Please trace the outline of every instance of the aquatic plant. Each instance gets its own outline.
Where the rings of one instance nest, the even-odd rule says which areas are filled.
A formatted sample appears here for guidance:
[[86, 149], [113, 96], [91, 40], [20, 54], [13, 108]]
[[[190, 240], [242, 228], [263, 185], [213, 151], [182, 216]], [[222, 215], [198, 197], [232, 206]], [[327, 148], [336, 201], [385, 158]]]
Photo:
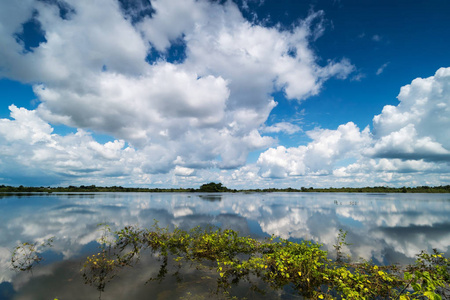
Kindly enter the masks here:
[[[404, 266], [391, 265], [385, 266], [378, 266], [369, 261], [353, 262], [348, 258], [344, 260], [343, 246], [350, 245], [345, 242], [346, 232], [340, 230], [335, 247], [337, 260], [330, 260], [328, 252], [321, 249], [321, 245], [309, 241], [293, 242], [273, 236], [264, 240], [240, 236], [236, 231], [212, 227], [204, 228], [197, 227], [187, 231], [176, 228], [172, 230], [159, 227], [157, 222], [149, 229], [132, 226], [127, 226], [113, 233], [108, 225], [101, 226], [100, 251], [88, 257], [80, 270], [85, 283], [94, 286], [101, 293], [105, 290], [107, 283], [114, 279], [124, 267], [132, 267], [140, 262], [141, 253], [147, 250], [159, 259], [160, 263], [156, 276], [150, 277], [147, 281], [162, 281], [170, 272], [177, 277], [182, 266], [206, 270], [216, 274], [216, 289], [214, 293], [228, 299], [236, 299], [232, 294], [233, 287], [244, 281], [255, 291], [264, 293], [261, 283], [273, 290], [279, 290], [288, 286], [307, 299], [394, 299], [401, 300], [424, 299], [450, 299], [450, 260], [436, 250], [431, 253], [422, 252], [418, 254], [415, 264]], [[41, 251], [52, 245], [53, 237], [41, 243], [21, 243], [12, 252], [11, 265], [14, 270], [32, 272], [33, 268], [43, 259]]]
[[41, 243], [35, 242], [24, 242], [15, 247], [12, 252], [11, 259], [11, 268], [17, 271], [23, 271], [32, 272], [33, 268], [43, 260], [42, 253], [42, 249], [52, 246], [53, 241], [53, 237], [47, 239]]
[[207, 268], [217, 273], [217, 293], [227, 293], [241, 281], [245, 281], [255, 290], [263, 293], [256, 282], [263, 280], [272, 289], [281, 289], [290, 285], [301, 295], [309, 299], [444, 299], [449, 295], [449, 278], [450, 260], [436, 251], [432, 254], [423, 252], [418, 255], [416, 264], [402, 267], [394, 265], [386, 266], [378, 266], [366, 261], [356, 263], [342, 259], [342, 245], [348, 245], [345, 241], [346, 232], [340, 231], [335, 247], [338, 259], [334, 261], [328, 258], [328, 253], [321, 249], [321, 245], [308, 241], [296, 243], [284, 239], [272, 237], [262, 241], [249, 237], [239, 236], [237, 232], [229, 229], [209, 228], [203, 229], [199, 227], [186, 231], [176, 228], [171, 231], [167, 228], [160, 228], [156, 222], [150, 229], [128, 226], [114, 233], [115, 242], [103, 248], [102, 252], [87, 259], [82, 270], [86, 283], [95, 286], [98, 290], [103, 291], [106, 283], [113, 278], [120, 268], [137, 264], [142, 251], [149, 250], [161, 260], [158, 274], [148, 280], [162, 281], [169, 272], [169, 264], [173, 263], [175, 267], [174, 274], [186, 262], [202, 268]]

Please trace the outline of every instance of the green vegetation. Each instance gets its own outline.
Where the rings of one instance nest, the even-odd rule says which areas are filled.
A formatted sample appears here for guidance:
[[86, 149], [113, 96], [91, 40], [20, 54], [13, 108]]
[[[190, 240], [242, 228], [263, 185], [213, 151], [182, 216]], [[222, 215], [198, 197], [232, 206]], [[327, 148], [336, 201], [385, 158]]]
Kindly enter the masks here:
[[207, 184], [203, 184], [199, 189], [198, 192], [216, 193], [217, 192], [227, 192], [231, 191], [220, 183], [217, 183], [211, 182]]
[[[239, 236], [237, 232], [228, 229], [224, 230], [213, 228], [202, 229], [198, 227], [188, 231], [177, 229], [160, 228], [157, 223], [150, 229], [128, 226], [113, 233], [108, 226], [102, 226], [103, 234], [99, 242], [102, 248], [98, 253], [88, 257], [81, 270], [85, 283], [94, 286], [101, 293], [105, 290], [107, 283], [119, 275], [122, 268], [135, 266], [140, 260], [140, 256], [147, 250], [160, 259], [159, 273], [148, 281], [163, 281], [167, 275], [181, 276], [179, 272], [182, 266], [199, 270], [209, 270], [214, 277], [217, 287], [213, 294], [227, 298], [236, 299], [233, 288], [243, 282], [251, 286], [256, 292], [265, 293], [267, 289], [278, 290], [288, 286], [307, 299], [447, 299], [450, 294], [450, 260], [435, 250], [432, 254], [423, 252], [417, 256], [416, 264], [405, 266], [378, 266], [366, 261], [355, 263], [343, 257], [342, 246], [349, 245], [345, 241], [346, 232], [340, 231], [335, 248], [337, 255], [337, 260], [330, 260], [326, 251], [322, 250], [320, 245], [307, 241], [297, 243], [274, 237], [260, 241], [249, 237]], [[14, 269], [21, 271], [31, 271], [33, 266], [41, 260], [35, 244], [24, 243], [15, 248], [11, 262]], [[52, 245], [50, 240], [40, 246]]]
[[49, 193], [56, 192], [63, 193], [116, 192], [151, 192], [155, 193], [160, 192], [203, 192], [207, 193], [228, 192], [262, 192], [266, 193], [275, 192], [326, 192], [361, 193], [450, 193], [450, 185], [430, 187], [431, 186], [405, 187], [398, 188], [381, 186], [375, 187], [370, 187], [352, 188], [348, 187], [336, 188], [316, 188], [310, 187], [308, 188], [302, 187], [298, 189], [294, 188], [289, 188], [245, 189], [237, 190], [228, 188], [219, 183], [210, 182], [202, 185], [199, 189], [189, 188], [139, 188], [116, 186], [104, 187], [92, 185], [88, 186], [80, 185], [82, 186], [54, 187], [29, 187], [19, 186], [19, 187], [0, 185], [0, 193]]
[[12, 252], [11, 259], [11, 266], [14, 270], [19, 271], [23, 271], [32, 272], [32, 269], [44, 259], [40, 254], [44, 248], [51, 247], [53, 242], [53, 237], [48, 239], [41, 243], [33, 243], [25, 242], [14, 248]]
[[280, 189], [273, 188], [265, 189], [257, 189], [241, 190], [247, 192], [307, 192], [348, 193], [450, 193], [450, 184], [445, 186], [438, 186], [432, 187], [428, 186], [408, 187], [403, 187], [399, 188], [382, 186], [370, 187], [352, 188], [348, 187], [336, 188], [331, 187], [327, 188], [316, 188], [310, 187], [308, 188], [302, 187], [299, 189], [290, 188]]
[[86, 283], [94, 286], [100, 291], [104, 290], [107, 282], [113, 279], [120, 268], [138, 263], [141, 251], [148, 250], [160, 257], [161, 265], [157, 276], [148, 280], [162, 281], [169, 272], [171, 262], [175, 268], [173, 275], [177, 276], [179, 270], [184, 263], [197, 268], [208, 268], [216, 272], [217, 288], [216, 292], [232, 296], [232, 288], [243, 281], [251, 285], [254, 290], [264, 293], [256, 282], [261, 281], [272, 289], [277, 290], [289, 285], [301, 295], [309, 299], [440, 299], [449, 293], [450, 274], [450, 260], [436, 251], [432, 254], [420, 253], [415, 264], [403, 267], [393, 266], [378, 266], [368, 262], [352, 263], [344, 259], [341, 250], [345, 242], [345, 232], [341, 231], [335, 247], [338, 259], [334, 261], [330, 260], [326, 251], [320, 250], [321, 246], [308, 241], [296, 243], [274, 237], [261, 241], [248, 237], [240, 237], [236, 231], [211, 228], [205, 229], [197, 228], [187, 231], [177, 229], [170, 231], [155, 224], [151, 230], [128, 226], [114, 233], [116, 240], [112, 243], [104, 243], [101, 252], [88, 258], [83, 266], [82, 273]]
[[58, 187], [27, 187], [21, 186], [17, 187], [11, 186], [0, 185], [0, 192], [7, 193], [51, 193], [55, 192], [62, 193], [85, 193], [108, 192], [173, 192], [193, 192], [198, 191], [194, 189], [176, 188], [165, 189], [155, 188], [133, 188], [117, 186], [103, 187], [94, 185], [86, 186], [82, 185], [77, 187], [78, 186]]

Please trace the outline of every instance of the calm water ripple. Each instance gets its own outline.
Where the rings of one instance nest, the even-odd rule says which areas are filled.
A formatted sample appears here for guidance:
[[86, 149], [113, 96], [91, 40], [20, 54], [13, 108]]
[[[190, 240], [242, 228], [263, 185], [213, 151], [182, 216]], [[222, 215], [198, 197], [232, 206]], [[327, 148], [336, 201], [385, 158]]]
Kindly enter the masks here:
[[[431, 251], [434, 247], [450, 256], [450, 194], [349, 194], [327, 193], [260, 193], [242, 194], [152, 193], [123, 193], [59, 194], [55, 193], [30, 195], [0, 195], [0, 299], [30, 299], [54, 299], [94, 299], [98, 296], [92, 287], [83, 286], [79, 273], [82, 258], [98, 250], [96, 240], [101, 236], [98, 223], [108, 223], [114, 230], [130, 224], [148, 228], [158, 219], [160, 226], [178, 227], [187, 229], [200, 225], [211, 224], [239, 231], [241, 235], [264, 238], [273, 234], [294, 240], [308, 239], [324, 245], [323, 249], [332, 249], [340, 228], [348, 232], [347, 241], [352, 244], [346, 251], [354, 258], [371, 259], [380, 264], [410, 263], [421, 250]], [[179, 299], [173, 293], [173, 284], [170, 280], [160, 285], [143, 285], [151, 268], [147, 267], [136, 274], [126, 274], [120, 279], [120, 283], [127, 282], [125, 290], [122, 284], [111, 283], [111, 288], [106, 293], [103, 299], [147, 299], [149, 292], [168, 295], [164, 299]], [[18, 274], [10, 269], [11, 250], [20, 242], [39, 242], [55, 236], [53, 247], [44, 254], [45, 261], [31, 273]], [[189, 288], [185, 286], [179, 295], [183, 295]], [[188, 285], [192, 291], [195, 285]]]

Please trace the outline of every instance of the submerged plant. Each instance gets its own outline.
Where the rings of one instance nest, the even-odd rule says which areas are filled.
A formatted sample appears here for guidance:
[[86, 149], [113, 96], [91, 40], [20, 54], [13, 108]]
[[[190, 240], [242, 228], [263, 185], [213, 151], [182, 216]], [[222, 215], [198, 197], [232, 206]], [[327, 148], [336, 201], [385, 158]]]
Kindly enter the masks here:
[[335, 248], [336, 252], [336, 262], [340, 263], [343, 262], [343, 247], [353, 245], [346, 242], [347, 231], [342, 230], [344, 229], [339, 229], [339, 233], [337, 239], [337, 243], [334, 245], [332, 246]]
[[43, 260], [42, 253], [39, 249], [43, 249], [47, 247], [51, 247], [53, 242], [54, 237], [52, 237], [41, 243], [34, 243], [26, 242], [22, 243], [14, 248], [12, 252], [11, 259], [11, 268], [17, 271], [23, 271], [32, 272], [33, 268]]
[[[273, 237], [263, 240], [240, 236], [236, 231], [212, 227], [204, 228], [197, 227], [187, 231], [177, 228], [173, 230], [159, 227], [156, 222], [150, 229], [128, 226], [113, 233], [108, 226], [103, 226], [99, 252], [88, 257], [84, 263], [81, 272], [86, 284], [94, 286], [101, 294], [105, 289], [108, 282], [115, 278], [123, 267], [132, 267], [140, 262], [142, 251], [149, 251], [160, 261], [159, 270], [155, 276], [149, 278], [148, 281], [162, 281], [170, 273], [179, 277], [181, 267], [195, 268], [209, 272], [207, 278], [216, 280], [215, 298], [219, 295], [228, 299], [236, 297], [231, 294], [233, 287], [244, 281], [255, 292], [265, 293], [267, 286], [274, 291], [289, 287], [307, 299], [392, 299], [401, 300], [424, 299], [450, 299], [450, 260], [435, 250], [432, 254], [423, 252], [417, 256], [416, 264], [401, 267], [396, 265], [378, 266], [370, 262], [352, 262], [348, 259], [343, 260], [342, 247], [349, 244], [345, 242], [346, 232], [340, 230], [335, 247], [338, 256], [334, 261], [328, 258], [328, 252], [321, 249], [321, 245], [308, 241], [303, 241], [298, 243]], [[38, 250], [51, 245], [52, 238], [41, 244], [33, 243], [23, 243], [15, 248], [12, 255], [11, 264], [14, 269], [21, 271], [29, 271], [42, 260], [42, 255]]]
[[104, 290], [107, 283], [113, 279], [117, 274], [119, 270], [120, 264], [117, 260], [113, 259], [113, 255], [112, 251], [114, 250], [110, 227], [106, 224], [99, 224], [102, 233], [101, 237], [97, 240], [100, 245], [100, 252], [91, 256], [88, 256], [82, 267], [81, 272], [85, 283], [96, 287], [100, 294], [98, 299], [101, 299], [101, 294]]
[[[167, 276], [171, 261], [176, 268], [175, 276], [185, 261], [199, 268], [205, 268], [217, 272], [217, 293], [229, 293], [230, 289], [242, 281], [247, 282], [253, 290], [263, 293], [258, 283], [262, 281], [275, 290], [289, 286], [308, 299], [440, 299], [449, 293], [449, 260], [439, 253], [429, 254], [423, 253], [419, 255], [416, 264], [401, 268], [396, 266], [378, 266], [368, 262], [354, 263], [342, 260], [342, 247], [349, 244], [345, 242], [346, 232], [340, 231], [335, 248], [338, 254], [336, 261], [328, 260], [328, 253], [321, 249], [321, 245], [306, 241], [298, 243], [274, 237], [261, 241], [248, 237], [240, 237], [236, 231], [211, 227], [204, 229], [197, 227], [187, 232], [177, 228], [170, 232], [168, 228], [160, 228], [156, 222], [150, 230], [129, 226], [115, 233], [117, 239], [113, 246], [115, 259], [103, 257], [100, 262], [88, 257], [87, 265], [92, 269], [92, 265], [95, 261], [104, 274], [115, 274], [120, 267], [133, 265], [138, 263], [142, 251], [149, 250], [161, 260], [158, 274], [148, 280], [161, 281]], [[99, 277], [97, 281], [91, 281], [103, 290], [105, 286], [98, 283], [104, 283], [113, 277]]]

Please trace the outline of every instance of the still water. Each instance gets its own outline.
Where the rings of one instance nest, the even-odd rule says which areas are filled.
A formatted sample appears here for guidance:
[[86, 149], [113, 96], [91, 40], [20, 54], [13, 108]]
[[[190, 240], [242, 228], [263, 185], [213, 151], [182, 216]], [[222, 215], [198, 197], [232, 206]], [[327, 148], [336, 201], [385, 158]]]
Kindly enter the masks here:
[[[361, 258], [373, 261], [378, 264], [410, 263], [421, 250], [431, 251], [434, 247], [448, 257], [450, 253], [450, 194], [351, 194], [329, 193], [260, 193], [214, 194], [180, 193], [118, 193], [62, 194], [48, 194], [20, 195], [0, 195], [0, 300], [13, 299], [98, 299], [99, 293], [92, 287], [84, 284], [80, 275], [81, 266], [87, 255], [98, 252], [97, 239], [102, 235], [97, 224], [108, 223], [114, 231], [130, 224], [148, 228], [158, 219], [160, 227], [178, 227], [185, 229], [210, 224], [239, 231], [241, 235], [262, 238], [274, 235], [296, 241], [307, 239], [323, 245], [323, 249], [332, 251], [340, 228], [347, 231], [347, 242], [353, 244], [345, 250], [355, 260]], [[177, 282], [172, 278], [168, 278], [161, 283], [145, 283], [156, 272], [159, 266], [145, 263], [146, 257], [139, 266], [122, 274], [109, 283], [101, 299], [209, 299], [208, 287], [198, 273], [185, 271], [184, 282]], [[53, 246], [43, 254], [45, 260], [30, 272], [17, 273], [10, 268], [11, 250], [21, 242], [40, 242], [54, 236]], [[267, 299], [299, 299], [287, 291], [266, 294]], [[243, 294], [248, 298], [252, 298], [252, 294]], [[205, 279], [209, 274], [202, 274]]]

